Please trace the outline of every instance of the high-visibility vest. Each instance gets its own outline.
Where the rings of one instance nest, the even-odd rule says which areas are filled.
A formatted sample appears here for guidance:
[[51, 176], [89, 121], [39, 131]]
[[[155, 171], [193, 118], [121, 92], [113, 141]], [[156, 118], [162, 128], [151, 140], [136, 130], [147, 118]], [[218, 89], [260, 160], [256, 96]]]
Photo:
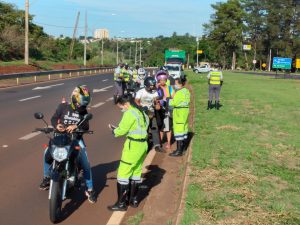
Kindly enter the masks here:
[[132, 72], [132, 79], [135, 81], [137, 81], [138, 76], [138, 72], [135, 68]]
[[130, 80], [130, 74], [128, 69], [127, 71], [124, 67], [121, 71], [122, 74], [124, 78], [124, 81], [127, 82]]
[[114, 74], [114, 80], [117, 81], [121, 81], [122, 74], [121, 71], [122, 73], [121, 69], [122, 68], [116, 68]]
[[222, 72], [214, 71], [216, 72], [210, 72], [210, 84], [215, 85], [220, 85], [221, 83], [221, 78]]

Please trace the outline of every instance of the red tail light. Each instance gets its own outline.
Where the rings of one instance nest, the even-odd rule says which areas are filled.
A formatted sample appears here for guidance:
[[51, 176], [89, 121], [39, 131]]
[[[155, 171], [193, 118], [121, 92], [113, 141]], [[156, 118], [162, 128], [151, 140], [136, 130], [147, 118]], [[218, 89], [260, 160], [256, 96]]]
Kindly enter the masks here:
[[41, 146], [45, 149], [48, 148], [48, 144], [44, 144]]
[[80, 146], [75, 146], [74, 149], [78, 151], [80, 151], [81, 147], [80, 149]]

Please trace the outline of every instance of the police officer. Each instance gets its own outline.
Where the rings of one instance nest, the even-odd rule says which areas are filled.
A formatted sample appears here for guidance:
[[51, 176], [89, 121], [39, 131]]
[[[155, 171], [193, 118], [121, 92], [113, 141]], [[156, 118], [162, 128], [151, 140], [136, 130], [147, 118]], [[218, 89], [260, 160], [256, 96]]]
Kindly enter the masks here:
[[115, 105], [116, 103], [117, 98], [123, 95], [124, 94], [123, 83], [123, 76], [122, 72], [124, 65], [125, 64], [119, 64], [117, 68], [115, 69], [114, 76], [115, 89], [114, 98]]
[[149, 120], [145, 113], [136, 105], [129, 95], [125, 95], [117, 100], [118, 107], [121, 108], [124, 113], [121, 121], [118, 127], [114, 127], [113, 125], [109, 125], [115, 137], [123, 136], [127, 136], [123, 149], [117, 176], [117, 185], [118, 201], [113, 205], [108, 207], [109, 210], [114, 211], [123, 211], [127, 210], [127, 199], [129, 199], [129, 205], [133, 207], [138, 207], [139, 202], [138, 199], [138, 190], [141, 182], [142, 166], [148, 149], [147, 138], [147, 131], [149, 123]]
[[123, 67], [121, 71], [123, 79], [123, 92], [124, 94], [126, 90], [126, 94], [127, 92], [128, 84], [130, 80], [131, 74], [131, 72], [129, 68], [129, 65], [126, 63], [124, 67]]
[[182, 155], [184, 150], [187, 146], [188, 130], [188, 121], [189, 111], [190, 97], [190, 93], [188, 89], [184, 87], [184, 86], [186, 82], [186, 76], [182, 76], [176, 79], [175, 80], [175, 86], [176, 92], [174, 96], [174, 98], [169, 100], [169, 106], [174, 108], [173, 109], [173, 130], [175, 139], [177, 143], [177, 149], [168, 155], [173, 156], [180, 156]]
[[216, 70], [209, 72], [208, 77], [207, 75], [209, 87], [209, 98], [208, 103], [207, 110], [209, 110], [213, 107], [212, 103], [213, 99], [213, 95], [215, 95], [215, 106], [218, 111], [220, 107], [220, 104], [219, 98], [221, 87], [223, 83], [223, 75], [221, 71], [217, 69]]

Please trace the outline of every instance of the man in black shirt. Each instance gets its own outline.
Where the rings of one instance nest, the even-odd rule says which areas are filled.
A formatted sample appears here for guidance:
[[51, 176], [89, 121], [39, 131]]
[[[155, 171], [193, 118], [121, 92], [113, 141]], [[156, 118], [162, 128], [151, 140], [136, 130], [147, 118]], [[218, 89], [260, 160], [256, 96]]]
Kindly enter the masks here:
[[[64, 102], [60, 104], [51, 119], [51, 123], [54, 128], [59, 132], [67, 132], [71, 133], [77, 128], [77, 124], [82, 120], [87, 113], [86, 108], [90, 101], [90, 94], [86, 86], [82, 85], [75, 88], [71, 96], [71, 103]], [[82, 136], [77, 136], [78, 142], [80, 149], [80, 153], [79, 157], [81, 164], [83, 168], [83, 173], [87, 188], [86, 193], [88, 200], [92, 203], [96, 203], [96, 197], [94, 192], [93, 187], [92, 175], [87, 155], [86, 148]], [[42, 182], [40, 185], [40, 190], [45, 190], [49, 189], [50, 178], [49, 173], [50, 165], [46, 159], [50, 154], [47, 147], [44, 156], [44, 177]], [[84, 121], [80, 128], [84, 130], [89, 130], [89, 125], [88, 121]]]

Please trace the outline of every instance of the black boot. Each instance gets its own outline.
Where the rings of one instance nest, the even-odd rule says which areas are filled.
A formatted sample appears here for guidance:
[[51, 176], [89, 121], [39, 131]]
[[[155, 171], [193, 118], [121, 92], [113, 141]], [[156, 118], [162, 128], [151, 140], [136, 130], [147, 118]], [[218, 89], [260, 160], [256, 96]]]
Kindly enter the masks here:
[[179, 141], [177, 141], [177, 149], [171, 153], [170, 152], [169, 156], [173, 156], [177, 157], [178, 156], [182, 156], [183, 154], [183, 146], [184, 148], [183, 143], [183, 141], [181, 140]]
[[118, 95], [114, 95], [113, 98], [114, 105], [115, 104], [117, 104], [117, 101], [119, 97]]
[[220, 106], [220, 105], [219, 101], [216, 101], [216, 109], [219, 110]]
[[212, 107], [212, 101], [208, 101], [207, 111], [208, 109], [209, 111]]
[[135, 181], [131, 181], [130, 192], [129, 205], [134, 208], [137, 208], [139, 204], [138, 198], [138, 194], [140, 183], [138, 183]]
[[111, 211], [125, 211], [127, 210], [127, 206], [126, 201], [128, 195], [129, 189], [129, 184], [126, 185], [118, 183], [117, 184], [118, 199], [117, 201], [114, 205], [110, 206], [108, 206], [108, 209]]

